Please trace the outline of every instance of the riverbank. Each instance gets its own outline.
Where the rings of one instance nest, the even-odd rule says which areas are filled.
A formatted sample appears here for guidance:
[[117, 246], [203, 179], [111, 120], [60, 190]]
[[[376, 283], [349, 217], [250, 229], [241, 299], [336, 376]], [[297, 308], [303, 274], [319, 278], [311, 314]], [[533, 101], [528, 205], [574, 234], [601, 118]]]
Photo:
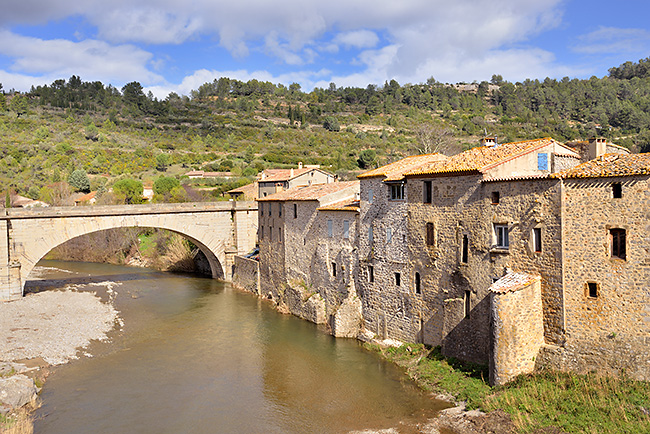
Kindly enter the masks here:
[[650, 383], [620, 378], [605, 377], [593, 374], [583, 375], [548, 372], [520, 377], [508, 385], [496, 388], [490, 387], [487, 381], [487, 370], [480, 366], [444, 358], [437, 348], [431, 349], [419, 344], [406, 344], [399, 347], [384, 347], [373, 344], [366, 344], [367, 348], [402, 367], [423, 389], [460, 403], [459, 407], [441, 412], [441, 416], [430, 424], [431, 433], [441, 429], [451, 429], [459, 434], [475, 434], [482, 433], [505, 434], [517, 433], [558, 434], [562, 433], [607, 434], [625, 433], [642, 434], [650, 432]]
[[62, 364], [78, 357], [80, 352], [94, 340], [101, 341], [107, 339], [107, 333], [114, 328], [119, 319], [110, 299], [114, 283], [105, 282], [96, 284], [105, 286], [110, 298], [105, 304], [96, 294], [88, 292], [76, 292], [72, 286], [63, 291], [49, 291], [27, 295], [21, 299], [0, 304], [0, 433], [28, 433], [32, 431], [29, 413], [37, 407], [36, 394], [42, 386], [48, 373], [48, 366]]

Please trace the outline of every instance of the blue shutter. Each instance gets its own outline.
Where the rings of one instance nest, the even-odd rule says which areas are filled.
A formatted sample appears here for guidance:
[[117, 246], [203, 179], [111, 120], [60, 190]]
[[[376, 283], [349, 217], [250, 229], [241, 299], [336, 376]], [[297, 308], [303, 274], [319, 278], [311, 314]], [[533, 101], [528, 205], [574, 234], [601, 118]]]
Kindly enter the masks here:
[[538, 156], [538, 170], [549, 170], [548, 165], [548, 154], [546, 153], [539, 153]]

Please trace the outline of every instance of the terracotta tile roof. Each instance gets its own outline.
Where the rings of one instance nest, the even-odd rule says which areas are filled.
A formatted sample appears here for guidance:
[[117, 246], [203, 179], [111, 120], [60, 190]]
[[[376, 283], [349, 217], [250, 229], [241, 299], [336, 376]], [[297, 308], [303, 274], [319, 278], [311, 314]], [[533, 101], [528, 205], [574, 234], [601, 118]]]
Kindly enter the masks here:
[[97, 191], [93, 191], [89, 193], [76, 199], [75, 202], [83, 202], [88, 201], [96, 197]]
[[345, 211], [360, 212], [360, 202], [357, 198], [357, 200], [347, 200], [335, 203], [325, 206], [317, 208], [320, 211]]
[[511, 271], [495, 282], [489, 287], [489, 291], [499, 294], [503, 294], [509, 292], [514, 292], [524, 288], [525, 287], [536, 281], [541, 280], [541, 276], [522, 272], [513, 272]]
[[516, 176], [508, 176], [482, 179], [481, 182], [491, 182], [510, 181], [525, 180], [542, 179], [546, 179], [550, 177], [550, 173], [543, 173], [541, 174], [536, 174]]
[[551, 175], [556, 178], [585, 178], [608, 177], [643, 175], [650, 175], [650, 153], [644, 153], [642, 154], [606, 154], [594, 159], [581, 164], [576, 167]]
[[453, 156], [442, 162], [435, 162], [427, 166], [422, 167], [405, 174], [408, 175], [423, 175], [468, 172], [482, 172], [504, 162], [550, 144], [557, 143], [553, 138], [544, 138], [532, 140], [501, 144], [495, 147], [491, 146], [481, 146], [473, 148]]
[[420, 167], [430, 164], [434, 162], [446, 159], [444, 155], [436, 153], [431, 154], [427, 154], [407, 157], [398, 161], [358, 175], [357, 178], [361, 179], [375, 177], [386, 177], [385, 181], [397, 181], [403, 179], [405, 173], [415, 170]]
[[256, 200], [258, 196], [258, 190], [259, 190], [257, 181], [249, 184], [230, 190], [225, 193], [233, 195], [239, 194], [243, 194], [244, 197], [249, 198]]
[[326, 195], [338, 192], [359, 185], [359, 181], [350, 181], [346, 182], [338, 182], [314, 185], [302, 188], [299, 187], [286, 190], [273, 194], [263, 198], [259, 198], [258, 201], [262, 202], [269, 201], [305, 201], [318, 200]]
[[284, 169], [267, 169], [262, 172], [264, 177], [259, 177], [258, 180], [260, 182], [272, 182], [287, 181], [312, 170], [317, 170], [313, 168], [302, 167], [304, 168]]

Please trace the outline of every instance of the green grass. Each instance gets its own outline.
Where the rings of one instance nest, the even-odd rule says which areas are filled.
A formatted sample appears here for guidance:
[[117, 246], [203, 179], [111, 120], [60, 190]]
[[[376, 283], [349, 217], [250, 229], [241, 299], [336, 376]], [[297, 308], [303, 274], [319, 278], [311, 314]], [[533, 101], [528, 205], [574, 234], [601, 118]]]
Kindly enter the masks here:
[[569, 433], [594, 434], [608, 434], [621, 433], [650, 434], [650, 383], [595, 374], [580, 375], [567, 373], [545, 372], [520, 377], [505, 386], [494, 388], [489, 386], [486, 367], [443, 357], [439, 348], [430, 349], [422, 345], [408, 344], [398, 348], [385, 348], [367, 344], [368, 348], [381, 353], [383, 357], [405, 368], [408, 374], [426, 390], [438, 393], [449, 393], [460, 401], [466, 401], [469, 408], [479, 408], [484, 411], [503, 410], [509, 413], [519, 433], [527, 433], [549, 426], [557, 427]]

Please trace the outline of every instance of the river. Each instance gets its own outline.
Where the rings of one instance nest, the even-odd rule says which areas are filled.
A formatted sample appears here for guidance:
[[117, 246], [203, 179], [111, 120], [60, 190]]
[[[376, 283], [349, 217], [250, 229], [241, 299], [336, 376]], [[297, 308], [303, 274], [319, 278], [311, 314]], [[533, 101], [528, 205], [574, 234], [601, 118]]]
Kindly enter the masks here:
[[[35, 434], [105, 433], [344, 433], [355, 430], [396, 428], [401, 433], [417, 432], [416, 425], [434, 416], [445, 404], [426, 395], [398, 368], [366, 350], [355, 340], [333, 338], [316, 325], [275, 311], [267, 302], [252, 295], [235, 290], [228, 284], [209, 279], [113, 265], [52, 261], [42, 261], [40, 272], [43, 280], [27, 284], [33, 291], [52, 290], [71, 285], [82, 291], [95, 291], [105, 300], [112, 299], [124, 323], [110, 334], [110, 341], [93, 343], [86, 351], [92, 355], [54, 368], [41, 393], [42, 405], [36, 414]], [[116, 282], [112, 285], [98, 285], [97, 282]]]

